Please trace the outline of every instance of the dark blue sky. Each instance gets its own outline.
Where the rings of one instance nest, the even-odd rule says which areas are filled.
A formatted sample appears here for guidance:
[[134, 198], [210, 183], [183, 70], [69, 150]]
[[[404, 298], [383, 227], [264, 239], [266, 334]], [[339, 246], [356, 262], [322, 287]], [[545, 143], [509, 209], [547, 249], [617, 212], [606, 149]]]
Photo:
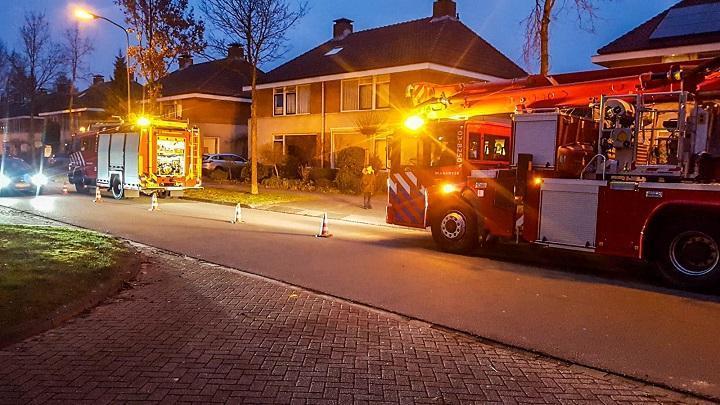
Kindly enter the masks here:
[[[552, 54], [551, 69], [554, 73], [596, 68], [589, 60], [597, 49], [677, 2], [679, 0], [614, 0], [601, 3], [602, 8], [596, 34], [591, 34], [578, 29], [571, 12], [561, 14], [552, 31]], [[309, 13], [290, 34], [291, 47], [283, 60], [287, 60], [327, 40], [331, 36], [332, 19], [346, 17], [355, 20], [356, 30], [365, 29], [428, 16], [432, 10], [432, 0], [310, 0], [311, 8]], [[458, 0], [458, 9], [462, 21], [506, 55], [528, 70], [521, 58], [522, 36], [521, 21], [529, 11], [533, 0]], [[18, 30], [26, 10], [43, 10], [52, 22], [53, 33], [56, 38], [72, 20], [72, 11], [74, 4], [83, 4], [97, 13], [122, 22], [122, 13], [112, 0], [3, 0], [0, 10], [0, 37], [10, 49], [18, 45]], [[101, 21], [95, 21], [84, 25], [83, 30], [94, 41], [96, 49], [90, 64], [91, 73], [110, 75], [113, 57], [124, 45], [124, 34], [119, 29]], [[529, 70], [536, 71], [536, 66], [530, 66]]]

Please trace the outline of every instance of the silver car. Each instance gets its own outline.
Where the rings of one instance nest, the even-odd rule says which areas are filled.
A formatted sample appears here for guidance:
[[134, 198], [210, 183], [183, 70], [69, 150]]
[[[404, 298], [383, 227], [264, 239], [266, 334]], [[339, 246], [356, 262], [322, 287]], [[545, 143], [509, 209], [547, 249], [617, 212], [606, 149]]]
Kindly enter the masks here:
[[247, 158], [234, 154], [209, 154], [203, 156], [203, 161], [202, 166], [203, 172], [210, 173], [219, 170], [225, 172], [231, 172], [234, 174], [241, 170], [248, 162]]

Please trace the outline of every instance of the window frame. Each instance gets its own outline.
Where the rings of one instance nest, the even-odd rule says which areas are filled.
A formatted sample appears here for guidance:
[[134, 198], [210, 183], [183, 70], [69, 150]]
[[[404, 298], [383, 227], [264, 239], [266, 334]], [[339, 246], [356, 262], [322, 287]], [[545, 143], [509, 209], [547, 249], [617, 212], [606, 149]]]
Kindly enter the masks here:
[[[390, 103], [390, 75], [373, 75], [341, 80], [340, 91], [340, 112], [357, 112], [383, 110], [388, 110], [391, 108]], [[357, 82], [357, 109], [345, 109], [345, 82]], [[364, 86], [371, 86], [371, 108], [361, 108], [361, 102], [362, 100], [360, 88]], [[380, 85], [388, 85], [387, 100], [387, 106], [379, 106], [378, 87]], [[364, 80], [371, 79], [371, 83], [362, 83]]]
[[[288, 86], [273, 88], [272, 107], [274, 117], [290, 116], [307, 115], [311, 114], [310, 109], [311, 103], [311, 87], [308, 83], [307, 85], [300, 85]], [[300, 98], [299, 95], [302, 88], [306, 88], [308, 93], [307, 100], [308, 104], [306, 108], [307, 112], [297, 112], [300, 110], [299, 102]], [[294, 96], [294, 108], [293, 112], [288, 112], [288, 103], [290, 94]], [[277, 108], [276, 101], [280, 95], [282, 98], [282, 113], [278, 113], [279, 106]]]

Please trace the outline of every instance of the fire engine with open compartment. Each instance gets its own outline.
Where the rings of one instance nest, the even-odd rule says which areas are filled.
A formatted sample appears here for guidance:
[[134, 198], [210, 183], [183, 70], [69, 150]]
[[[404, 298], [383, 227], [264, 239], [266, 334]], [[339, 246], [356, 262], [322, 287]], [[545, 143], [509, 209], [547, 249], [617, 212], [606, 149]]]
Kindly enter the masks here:
[[68, 182], [75, 185], [78, 192], [87, 192], [89, 187], [99, 187], [110, 191], [116, 199], [156, 193], [162, 196], [181, 196], [184, 190], [202, 187], [201, 173], [202, 157], [200, 133], [197, 128], [191, 128], [186, 121], [136, 117], [128, 122], [121, 121], [96, 123], [90, 127], [88, 132], [74, 138], [71, 147]]

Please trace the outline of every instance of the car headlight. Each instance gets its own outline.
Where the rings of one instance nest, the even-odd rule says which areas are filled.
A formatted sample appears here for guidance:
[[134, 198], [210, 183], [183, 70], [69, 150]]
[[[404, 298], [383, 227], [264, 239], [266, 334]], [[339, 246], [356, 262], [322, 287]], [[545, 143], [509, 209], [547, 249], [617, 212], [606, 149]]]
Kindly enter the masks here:
[[4, 188], [11, 184], [11, 180], [7, 176], [0, 174], [0, 188]]
[[34, 185], [39, 186], [43, 186], [47, 185], [48, 181], [48, 177], [41, 173], [37, 173], [31, 177], [31, 181]]

